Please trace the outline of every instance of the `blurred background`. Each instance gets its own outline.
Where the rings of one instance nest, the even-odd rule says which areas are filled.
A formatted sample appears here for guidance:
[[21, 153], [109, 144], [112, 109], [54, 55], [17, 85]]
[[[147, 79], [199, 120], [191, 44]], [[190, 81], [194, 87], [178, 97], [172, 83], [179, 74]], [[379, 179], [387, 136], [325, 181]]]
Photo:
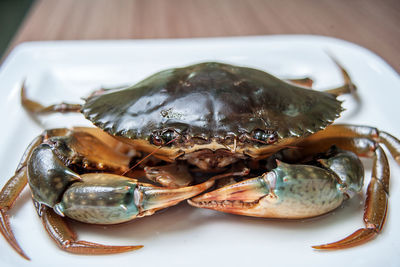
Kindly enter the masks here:
[[0, 57], [4, 53], [10, 41], [14, 35], [25, 16], [28, 11], [34, 0], [0, 0]]
[[314, 34], [334, 37], [346, 40], [368, 48], [383, 58], [399, 72], [400, 68], [400, 0], [298, 0], [294, 1], [284, 0], [0, 0], [0, 54], [4, 57], [19, 43], [28, 41], [61, 40], [111, 39], [178, 38], [283, 34]]

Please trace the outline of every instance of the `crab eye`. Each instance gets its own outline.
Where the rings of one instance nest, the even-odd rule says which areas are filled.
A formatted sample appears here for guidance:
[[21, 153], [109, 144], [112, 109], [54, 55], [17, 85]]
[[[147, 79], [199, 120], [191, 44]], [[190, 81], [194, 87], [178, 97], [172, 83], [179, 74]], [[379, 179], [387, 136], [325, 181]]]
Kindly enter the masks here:
[[266, 132], [260, 129], [257, 129], [253, 131], [253, 136], [252, 134], [253, 139], [257, 140], [255, 141], [266, 142], [267, 137], [268, 137], [267, 133], [264, 133]]
[[168, 130], [166, 131], [162, 134], [162, 138], [164, 142], [164, 144], [167, 144], [176, 138], [177, 136], [176, 132], [172, 130]]
[[171, 130], [168, 130], [164, 132], [161, 135], [157, 133], [152, 134], [150, 139], [150, 143], [156, 145], [156, 146], [169, 145], [173, 142], [170, 142], [177, 138], [177, 134], [175, 131]]
[[277, 140], [277, 136], [276, 132], [272, 131], [269, 131], [265, 132], [265, 131], [260, 129], [256, 129], [255, 131], [254, 129], [252, 136], [255, 141], [259, 141], [260, 143], [269, 144], [275, 143]]
[[270, 132], [272, 133], [268, 133], [267, 139], [267, 143], [270, 144], [272, 144], [278, 141], [278, 138], [276, 133], [274, 132]]
[[153, 134], [152, 136], [151, 134], [150, 143], [155, 145], [157, 146], [160, 146], [164, 144], [163, 140], [159, 135], [155, 134]]

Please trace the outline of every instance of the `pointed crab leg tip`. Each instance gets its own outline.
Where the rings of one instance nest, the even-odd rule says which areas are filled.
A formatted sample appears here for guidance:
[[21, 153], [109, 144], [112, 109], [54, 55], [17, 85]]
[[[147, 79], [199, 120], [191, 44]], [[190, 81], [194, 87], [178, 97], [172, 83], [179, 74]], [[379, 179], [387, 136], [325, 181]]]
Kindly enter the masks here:
[[374, 230], [376, 229], [366, 228], [361, 228], [357, 230], [354, 233], [343, 239], [336, 242], [321, 245], [313, 246], [311, 247], [317, 250], [336, 250], [349, 248], [357, 246], [365, 243], [369, 241], [374, 238], [377, 234], [378, 233]]
[[[119, 246], [109, 247], [113, 249], [114, 250], [110, 252], [110, 254], [117, 253], [121, 253], [133, 251], [138, 250], [144, 247], [142, 246], [144, 245], [137, 245], [133, 246]], [[108, 254], [107, 251], [106, 254]], [[101, 254], [100, 252], [99, 254]]]
[[122, 253], [136, 250], [140, 249], [144, 246], [142, 245], [128, 246], [112, 246], [95, 243], [90, 242], [81, 240], [82, 241], [76, 241], [69, 243], [67, 247], [62, 247], [62, 249], [67, 251], [71, 253], [85, 255], [102, 255]]
[[29, 261], [31, 260], [21, 249], [21, 252], [18, 252], [19, 255], [25, 259]]
[[144, 245], [136, 245], [134, 246], [121, 246], [120, 249], [121, 247], [121, 252], [126, 252], [131, 251], [138, 250], [144, 247], [142, 246]]
[[11, 229], [6, 212], [2, 209], [0, 209], [0, 231], [1, 233], [12, 248], [21, 256], [27, 260], [31, 260], [30, 259], [24, 252], [17, 242]]
[[336, 250], [348, 248], [355, 246], [357, 245], [347, 245], [341, 244], [337, 242], [333, 242], [335, 243], [332, 243], [320, 245], [310, 246], [314, 249], [319, 251]]
[[6, 240], [9, 244], [15, 251], [16, 252], [22, 257], [27, 260], [30, 261], [30, 259], [25, 253], [15, 240], [14, 238], [8, 236], [6, 232], [5, 234], [3, 231], [3, 229], [1, 226], [1, 231]]
[[332, 250], [335, 248], [332, 248], [326, 245], [314, 245], [316, 246], [311, 246], [313, 249], [318, 250]]
[[136, 250], [138, 250], [144, 247], [143, 245], [139, 245], [137, 246], [131, 246], [131, 251]]

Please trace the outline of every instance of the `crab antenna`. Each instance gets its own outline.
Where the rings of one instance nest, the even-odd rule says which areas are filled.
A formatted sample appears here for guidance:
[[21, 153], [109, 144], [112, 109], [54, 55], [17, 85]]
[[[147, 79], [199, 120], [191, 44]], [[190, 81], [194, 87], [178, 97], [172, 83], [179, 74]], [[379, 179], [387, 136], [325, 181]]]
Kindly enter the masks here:
[[163, 147], [168, 145], [173, 142], [177, 140], [179, 136], [175, 138], [165, 144], [162, 145], [153, 150], [150, 154], [147, 155], [138, 162], [133, 166], [126, 171], [122, 173], [122, 177], [123, 176], [127, 173], [131, 171], [139, 165], [149, 157], [153, 155], [156, 152]]

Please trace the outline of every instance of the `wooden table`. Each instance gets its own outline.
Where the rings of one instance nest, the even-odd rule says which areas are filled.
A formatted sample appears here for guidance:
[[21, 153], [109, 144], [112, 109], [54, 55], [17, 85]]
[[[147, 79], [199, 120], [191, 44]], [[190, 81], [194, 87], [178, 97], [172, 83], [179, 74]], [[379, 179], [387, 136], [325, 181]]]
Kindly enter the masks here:
[[156, 38], [181, 38], [227, 36], [282, 34], [312, 34], [330, 36], [343, 39], [363, 46], [371, 50], [383, 58], [400, 73], [400, 0], [297, 0], [293, 1], [285, 0], [37, 0], [33, 6], [10, 46], [10, 50], [22, 41], [58, 40], [119, 39]]

